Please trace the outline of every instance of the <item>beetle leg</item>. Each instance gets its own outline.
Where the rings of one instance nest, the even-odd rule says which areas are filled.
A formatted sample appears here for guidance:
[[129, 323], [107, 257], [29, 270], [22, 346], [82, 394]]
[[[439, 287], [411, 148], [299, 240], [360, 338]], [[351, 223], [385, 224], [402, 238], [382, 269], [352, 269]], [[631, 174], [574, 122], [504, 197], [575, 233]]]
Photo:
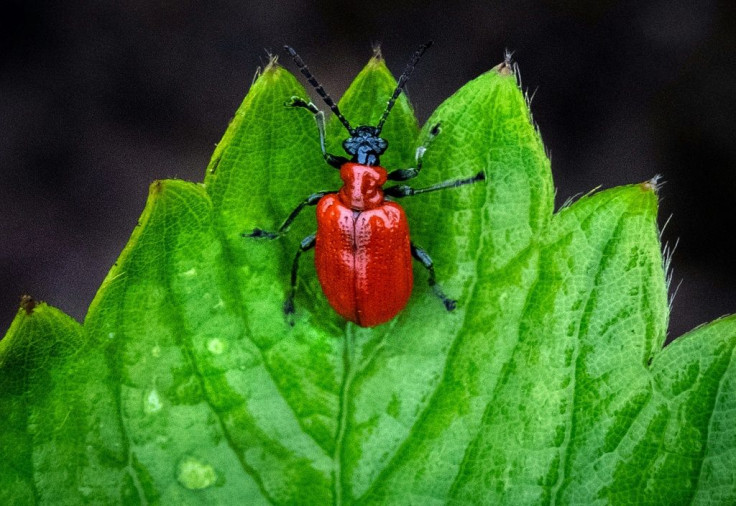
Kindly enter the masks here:
[[404, 169], [397, 169], [392, 171], [388, 174], [387, 179], [393, 181], [405, 181], [414, 178], [419, 175], [422, 168], [422, 159], [426, 149], [423, 145], [417, 148], [415, 157], [416, 159], [416, 167]]
[[252, 232], [248, 233], [242, 233], [241, 236], [244, 237], [259, 238], [276, 239], [285, 234], [292, 223], [303, 209], [307, 206], [313, 206], [317, 204], [321, 198], [328, 194], [337, 193], [334, 191], [325, 191], [312, 194], [302, 201], [289, 215], [276, 232], [269, 232], [259, 228], [254, 228]]
[[419, 174], [422, 169], [422, 163], [424, 155], [432, 140], [437, 136], [440, 131], [440, 124], [436, 123], [430, 130], [429, 136], [425, 144], [417, 148], [415, 155], [416, 166], [415, 168], [401, 169], [394, 170], [388, 174], [388, 180], [397, 181], [405, 181], [413, 178], [419, 175]]
[[316, 232], [302, 239], [296, 254], [292, 265], [291, 276], [291, 285], [289, 294], [283, 305], [283, 310], [288, 322], [292, 326], [294, 326], [293, 314], [295, 313], [294, 301], [298, 280], [298, 271], [299, 259], [302, 253], [315, 247], [316, 241]]
[[485, 180], [485, 174], [481, 171], [474, 176], [469, 178], [450, 180], [438, 183], [429, 187], [417, 189], [411, 187], [407, 185], [398, 185], [384, 189], [384, 194], [396, 198], [400, 198], [417, 195], [418, 194], [427, 193], [448, 188], [452, 188], [474, 183]]
[[456, 300], [448, 298], [437, 283], [435, 277], [435, 273], [432, 259], [426, 251], [418, 247], [412, 242], [411, 245], [411, 255], [426, 268], [429, 274], [428, 283], [437, 297], [442, 301], [447, 311], [453, 311], [456, 307]]
[[345, 163], [350, 161], [346, 158], [334, 155], [326, 152], [325, 141], [326, 136], [325, 131], [325, 117], [323, 111], [319, 110], [313, 102], [308, 102], [296, 96], [292, 96], [290, 100], [285, 103], [286, 106], [291, 107], [301, 107], [306, 109], [313, 114], [318, 127], [320, 139], [320, 145], [323, 156], [326, 162], [330, 165], [338, 169]]

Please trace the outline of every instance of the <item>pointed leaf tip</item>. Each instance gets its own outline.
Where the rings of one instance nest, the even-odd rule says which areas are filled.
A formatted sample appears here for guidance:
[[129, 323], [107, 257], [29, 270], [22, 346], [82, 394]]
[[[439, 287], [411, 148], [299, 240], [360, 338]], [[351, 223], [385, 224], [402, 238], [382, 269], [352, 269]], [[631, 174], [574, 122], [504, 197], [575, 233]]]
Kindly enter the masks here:
[[276, 73], [282, 68], [278, 61], [278, 54], [269, 54], [269, 60], [267, 64], [263, 70], [262, 75], [271, 75]]
[[149, 196], [153, 197], [163, 193], [165, 184], [164, 180], [155, 180], [149, 187]]
[[161, 179], [153, 182], [149, 187], [149, 199], [155, 198], [159, 198], [170, 193], [173, 189], [175, 191], [178, 189], [194, 187], [201, 187], [203, 185], [179, 179]]
[[648, 192], [652, 192], [657, 195], [665, 183], [661, 175], [657, 174], [649, 180], [644, 182], [640, 183], [640, 187], [642, 191]]
[[501, 75], [506, 76], [516, 76], [516, 65], [512, 58], [513, 53], [507, 49], [504, 53], [504, 61], [493, 68], [494, 71]]
[[31, 315], [38, 304], [38, 302], [29, 295], [22, 295], [20, 303], [20, 308], [24, 310], [27, 315]]
[[383, 58], [381, 47], [380, 43], [375, 43], [372, 48], [373, 52], [373, 56], [370, 61], [375, 60], [382, 60]]

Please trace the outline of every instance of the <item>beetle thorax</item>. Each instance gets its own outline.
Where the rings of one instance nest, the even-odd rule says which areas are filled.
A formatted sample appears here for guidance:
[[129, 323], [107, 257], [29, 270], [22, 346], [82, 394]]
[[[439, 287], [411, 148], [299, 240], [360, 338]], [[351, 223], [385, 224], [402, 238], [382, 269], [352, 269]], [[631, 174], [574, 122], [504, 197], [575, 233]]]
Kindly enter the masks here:
[[382, 186], [387, 180], [387, 173], [383, 168], [376, 166], [370, 166], [353, 163], [345, 163], [340, 170], [340, 176], [344, 183], [338, 194], [340, 201], [345, 205], [357, 211], [362, 211], [380, 206], [384, 200], [384, 196]]

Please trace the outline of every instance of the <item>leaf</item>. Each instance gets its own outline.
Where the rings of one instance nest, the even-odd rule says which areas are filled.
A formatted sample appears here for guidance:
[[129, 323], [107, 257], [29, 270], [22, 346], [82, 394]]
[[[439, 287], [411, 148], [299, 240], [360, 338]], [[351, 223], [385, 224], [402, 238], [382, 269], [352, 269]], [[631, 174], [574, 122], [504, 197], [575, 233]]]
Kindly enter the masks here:
[[[416, 146], [429, 142], [429, 129], [440, 123], [441, 133], [429, 144], [415, 188], [484, 171], [488, 182], [404, 200], [414, 241], [431, 252], [444, 291], [460, 300], [458, 310], [447, 314], [428, 288], [426, 272], [417, 267], [414, 292], [407, 308], [392, 322], [369, 330], [339, 319], [323, 299], [311, 261], [301, 261], [296, 324], [291, 329], [281, 311], [298, 242], [316, 228], [313, 213], [305, 212], [279, 242], [244, 239], [241, 234], [256, 227], [273, 230], [308, 193], [340, 187], [339, 175], [322, 160], [315, 121], [307, 111], [283, 106], [291, 96], [308, 97], [293, 75], [271, 62], [254, 83], [214, 153], [203, 184], [173, 180], [154, 183], [138, 227], [92, 303], [83, 327], [50, 306], [26, 302], [0, 345], [0, 408], [5, 426], [0, 435], [0, 502], [13, 504], [144, 503], [177, 504], [346, 504], [733, 503], [736, 499], [736, 372], [732, 359], [736, 342], [736, 316], [694, 330], [662, 351], [667, 325], [667, 294], [656, 222], [657, 198], [653, 182], [627, 186], [589, 195], [553, 214], [553, 188], [549, 163], [513, 74], [505, 63], [467, 84], [438, 108], [420, 132], [406, 96], [401, 96], [383, 129], [390, 146], [382, 162], [390, 169], [413, 165]], [[375, 123], [396, 83], [378, 55], [369, 62], [339, 103], [352, 125]], [[328, 124], [328, 149], [338, 155], [345, 129], [332, 118]]]
[[[0, 433], [0, 448], [2, 452], [0, 502], [4, 504], [29, 504], [48, 487], [60, 484], [60, 472], [45, 464], [44, 453], [55, 448], [62, 448], [68, 455], [63, 461], [73, 465], [80, 446], [84, 441], [84, 434], [77, 433], [74, 426], [78, 404], [73, 394], [74, 384], [68, 390], [54, 389], [54, 385], [64, 380], [65, 366], [82, 342], [82, 330], [79, 324], [56, 309], [26, 297], [6, 336], [0, 343], [0, 413], [2, 413], [3, 427]], [[34, 476], [42, 473], [46, 476], [44, 482], [36, 482]]]

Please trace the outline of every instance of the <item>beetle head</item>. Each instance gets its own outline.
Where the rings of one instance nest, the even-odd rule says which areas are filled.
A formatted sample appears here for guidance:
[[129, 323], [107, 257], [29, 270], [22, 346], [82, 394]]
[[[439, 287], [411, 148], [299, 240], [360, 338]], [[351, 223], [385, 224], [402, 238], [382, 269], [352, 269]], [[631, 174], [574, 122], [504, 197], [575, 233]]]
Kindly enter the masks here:
[[[352, 158], [353, 162], [365, 165], [379, 165], [379, 155], [384, 153], [389, 143], [379, 136], [384, 124], [397, 99], [403, 90], [410, 76], [423, 53], [433, 43], [429, 41], [417, 50], [399, 79], [396, 88], [388, 101], [385, 109], [376, 126], [365, 125], [353, 128], [348, 121], [342, 114], [337, 106], [314, 77], [294, 49], [288, 46], [285, 47], [302, 73], [312, 85], [338, 119], [348, 131], [350, 135], [343, 143], [343, 148]], [[319, 114], [318, 110], [307, 107], [315, 114]]]
[[343, 142], [343, 147], [348, 154], [351, 155], [353, 161], [365, 165], [377, 165], [379, 162], [379, 156], [384, 153], [388, 146], [388, 142], [379, 136], [380, 132], [377, 127], [369, 126], [361, 126], [351, 130], [351, 136]]

